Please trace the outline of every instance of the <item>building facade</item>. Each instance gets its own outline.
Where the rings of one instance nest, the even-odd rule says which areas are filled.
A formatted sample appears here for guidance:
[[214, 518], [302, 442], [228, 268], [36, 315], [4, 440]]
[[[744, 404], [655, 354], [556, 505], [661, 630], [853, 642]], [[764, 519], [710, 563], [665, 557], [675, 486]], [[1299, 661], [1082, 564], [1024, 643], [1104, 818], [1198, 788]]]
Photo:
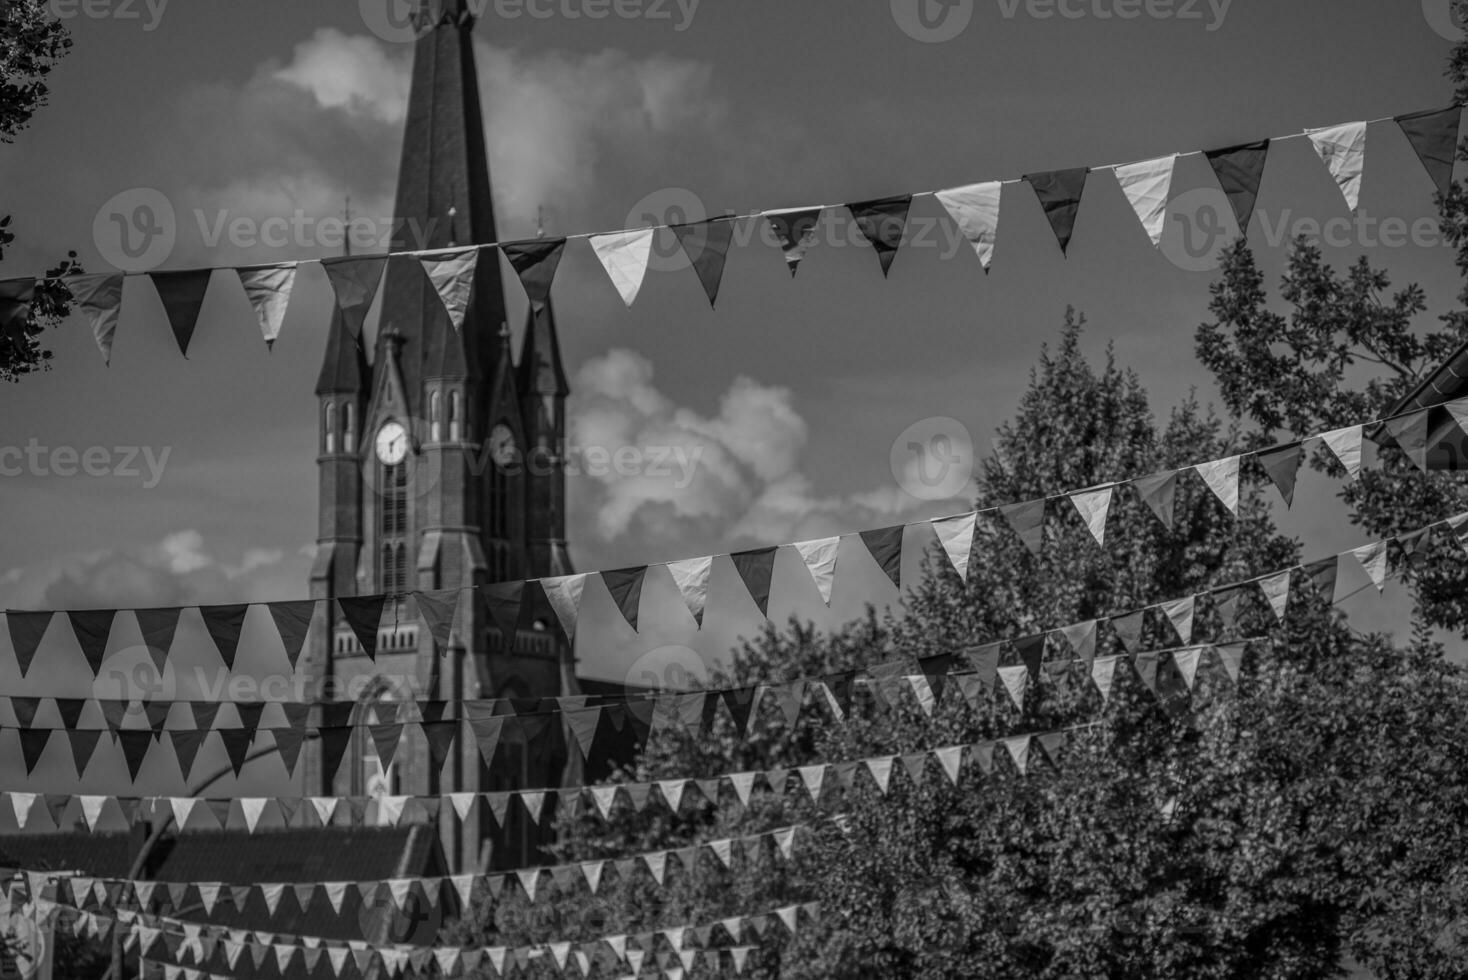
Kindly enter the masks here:
[[[383, 277], [380, 319], [370, 360], [367, 339], [337, 312], [331, 324], [319, 380], [319, 538], [311, 585], [313, 598], [384, 594], [395, 596], [386, 607], [375, 660], [368, 659], [345, 622], [316, 623], [301, 666], [325, 699], [357, 698], [359, 719], [411, 721], [396, 705], [407, 700], [505, 697], [531, 700], [578, 693], [571, 651], [548, 608], [526, 608], [512, 640], [497, 627], [481, 601], [463, 601], [449, 651], [439, 651], [418, 622], [411, 591], [465, 589], [490, 583], [572, 573], [565, 538], [563, 445], [568, 391], [551, 307], [531, 309], [517, 343], [507, 326], [506, 297], [497, 254], [482, 252], [465, 322], [456, 330], [416, 257], [390, 257]], [[472, 39], [474, 20], [464, 0], [433, 0], [420, 13], [394, 218], [393, 252], [475, 245], [498, 241]], [[509, 737], [488, 766], [463, 726], [441, 773], [434, 770], [422, 732], [409, 724], [390, 767], [381, 767], [365, 728], [359, 728], [335, 774], [327, 772], [318, 743], [308, 743], [300, 774], [305, 794], [386, 795], [470, 792], [559, 785], [567, 760], [558, 725], [527, 744]], [[538, 834], [515, 824], [504, 834], [478, 806], [462, 824], [450, 811], [439, 821], [443, 852], [455, 871], [514, 866], [533, 854]]]

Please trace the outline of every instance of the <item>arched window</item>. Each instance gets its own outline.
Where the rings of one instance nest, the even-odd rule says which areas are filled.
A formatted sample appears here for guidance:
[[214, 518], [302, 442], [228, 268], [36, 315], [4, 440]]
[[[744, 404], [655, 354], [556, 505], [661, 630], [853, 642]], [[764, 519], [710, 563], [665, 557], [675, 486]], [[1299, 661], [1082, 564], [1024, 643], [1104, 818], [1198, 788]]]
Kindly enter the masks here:
[[355, 451], [356, 445], [356, 419], [355, 406], [349, 402], [345, 406], [345, 434], [343, 442], [344, 450], [350, 452]]
[[408, 474], [406, 464], [382, 467], [379, 524], [379, 584], [382, 592], [389, 594], [400, 594], [407, 591], [407, 565], [405, 543], [408, 532]]
[[435, 390], [430, 397], [430, 440], [434, 442], [441, 442], [443, 437], [442, 416], [442, 394]]
[[462, 417], [461, 392], [453, 391], [450, 397], [449, 424], [449, 437], [451, 441], [459, 441], [463, 440], [462, 425]]
[[[350, 795], [371, 798], [400, 795], [400, 774], [394, 756], [394, 762], [386, 767], [382, 766], [372, 739], [369, 724], [372, 720], [373, 709], [378, 705], [395, 706], [400, 699], [390, 682], [383, 678], [376, 678], [366, 689], [360, 699], [357, 713], [359, 723], [353, 731], [353, 757], [356, 763], [352, 769]], [[405, 751], [407, 747], [399, 743], [398, 753]], [[374, 815], [369, 815], [369, 823], [374, 819]]]
[[336, 452], [337, 436], [337, 409], [334, 402], [328, 402], [325, 407], [325, 416], [323, 426], [325, 438], [325, 452], [329, 454]]

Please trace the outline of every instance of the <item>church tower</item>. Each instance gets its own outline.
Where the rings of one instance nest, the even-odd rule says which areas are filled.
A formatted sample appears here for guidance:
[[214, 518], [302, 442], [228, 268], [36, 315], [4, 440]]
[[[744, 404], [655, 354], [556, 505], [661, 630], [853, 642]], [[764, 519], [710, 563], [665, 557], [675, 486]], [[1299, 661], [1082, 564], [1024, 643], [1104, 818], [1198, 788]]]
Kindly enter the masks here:
[[[535, 699], [576, 693], [570, 650], [548, 609], [527, 606], [512, 630], [489, 614], [482, 588], [492, 583], [571, 573], [565, 540], [564, 409], [568, 392], [550, 306], [531, 309], [515, 360], [497, 251], [482, 250], [465, 322], [456, 330], [418, 260], [401, 252], [479, 245], [498, 241], [467, 0], [426, 0], [421, 4], [389, 259], [382, 282], [381, 313], [370, 366], [364, 353], [368, 341], [334, 316], [317, 388], [321, 426], [319, 535], [312, 596], [388, 595], [375, 658], [369, 659], [334, 607], [315, 625], [304, 666], [320, 700], [356, 701], [356, 729], [338, 768], [320, 742], [310, 744], [300, 772], [306, 795], [416, 795], [558, 785], [567, 758], [559, 726], [523, 725], [527, 738], [505, 737], [489, 766], [465, 724], [449, 750], [430, 745], [406, 704], [415, 700], [449, 702], [440, 720], [463, 720], [457, 699], [513, 697], [533, 712]], [[478, 805], [462, 824], [447, 806], [439, 824], [445, 854], [457, 872], [511, 866], [532, 858], [538, 836], [516, 822], [504, 833]], [[449, 651], [439, 651], [419, 623], [411, 591], [464, 589]], [[367, 724], [407, 723], [390, 763], [382, 766]]]

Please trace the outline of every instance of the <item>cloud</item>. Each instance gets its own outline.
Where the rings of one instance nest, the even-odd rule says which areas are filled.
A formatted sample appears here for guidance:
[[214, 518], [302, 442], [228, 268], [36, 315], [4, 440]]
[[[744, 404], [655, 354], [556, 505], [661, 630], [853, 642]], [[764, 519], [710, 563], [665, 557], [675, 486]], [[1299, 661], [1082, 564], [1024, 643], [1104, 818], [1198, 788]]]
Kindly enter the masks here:
[[[717, 413], [707, 417], [692, 408], [677, 405], [655, 386], [652, 362], [637, 352], [619, 349], [587, 362], [577, 374], [569, 435], [571, 460], [583, 470], [573, 481], [575, 541], [598, 546], [635, 540], [640, 551], [662, 552], [674, 548], [682, 558], [716, 542], [775, 544], [880, 526], [930, 507], [893, 484], [853, 494], [821, 494], [800, 468], [810, 432], [788, 388], [765, 385], [746, 377], [737, 378], [719, 400]], [[614, 459], [622, 452], [628, 466], [594, 466], [598, 460]]]
[[[283, 549], [247, 548], [236, 561], [224, 560], [210, 551], [201, 532], [190, 529], [171, 533], [155, 544], [132, 550], [106, 550], [64, 559], [48, 576], [38, 572], [8, 573], [4, 581], [21, 585], [25, 591], [13, 599], [16, 605], [39, 608], [129, 608], [193, 605], [200, 602], [265, 601], [301, 596], [305, 590], [307, 563], [298, 555], [288, 559]], [[294, 583], [283, 591], [281, 583]]]

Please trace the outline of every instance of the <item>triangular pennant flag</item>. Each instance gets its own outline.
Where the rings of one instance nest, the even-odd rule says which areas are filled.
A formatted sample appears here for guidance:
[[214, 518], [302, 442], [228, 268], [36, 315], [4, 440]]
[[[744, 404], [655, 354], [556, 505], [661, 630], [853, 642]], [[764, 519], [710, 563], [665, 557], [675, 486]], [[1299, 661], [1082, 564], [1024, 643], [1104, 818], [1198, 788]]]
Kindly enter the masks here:
[[28, 342], [27, 328], [30, 321], [35, 292], [36, 280], [31, 277], [0, 280], [0, 336], [8, 337], [16, 348], [23, 348]]
[[1202, 651], [1202, 647], [1191, 647], [1173, 652], [1173, 661], [1188, 688], [1194, 688], [1196, 675]]
[[960, 232], [974, 249], [986, 274], [991, 266], [995, 249], [999, 221], [1002, 184], [996, 180], [937, 192], [935, 196], [956, 224]]
[[616, 232], [590, 237], [590, 243], [597, 257], [628, 308], [633, 305], [644, 281], [650, 258], [655, 232], [654, 227]]
[[461, 724], [456, 720], [447, 721], [425, 722], [419, 723], [429, 750], [430, 765], [432, 773], [441, 773], [451, 753], [453, 744], [457, 737]]
[[761, 614], [767, 617], [771, 583], [777, 548], [770, 547], [731, 554], [730, 557], [736, 570]]
[[89, 832], [95, 832], [96, 827], [104, 808], [110, 797], [94, 795], [80, 795], [76, 797], [79, 802]]
[[615, 604], [635, 633], [638, 629], [640, 602], [643, 584], [649, 566], [644, 565], [625, 569], [600, 572], [601, 577]]
[[355, 729], [348, 727], [339, 728], [319, 728], [320, 753], [323, 777], [334, 780], [353, 735]]
[[1089, 172], [1088, 168], [1075, 168], [1064, 170], [1027, 175], [1023, 178], [1034, 190], [1043, 208], [1063, 254], [1067, 252], [1079, 207]]
[[876, 562], [897, 588], [901, 589], [901, 569], [903, 538], [906, 525], [898, 525], [884, 529], [864, 531], [860, 533], [861, 539]]
[[245, 603], [224, 605], [200, 606], [199, 610], [208, 632], [215, 643], [227, 669], [232, 670], [248, 607]]
[[33, 660], [52, 618], [52, 612], [30, 612], [8, 611], [5, 614], [9, 634], [19, 667], [20, 676], [24, 678]]
[[34, 719], [40, 708], [41, 700], [40, 696], [29, 696], [11, 695], [7, 697], [17, 720], [17, 723], [21, 729], [28, 729], [32, 727]]
[[1197, 465], [1193, 468], [1203, 479], [1231, 514], [1237, 515], [1239, 499], [1239, 482], [1240, 456], [1234, 456]]
[[1292, 570], [1287, 570], [1258, 580], [1259, 586], [1279, 622], [1284, 622], [1290, 592], [1290, 582]]
[[[195, 759], [207, 733], [206, 731], [198, 730], [194, 731], [172, 731], [168, 733], [178, 762], [181, 776], [187, 781], [190, 777]], [[75, 743], [73, 749], [75, 753]]]
[[784, 716], [788, 728], [794, 728], [798, 722], [805, 695], [806, 686], [804, 680], [798, 680], [788, 684], [776, 686], [768, 689], [770, 693], [776, 700], [778, 706]]
[[1250, 219], [1253, 213], [1267, 158], [1270, 141], [1265, 140], [1204, 152], [1206, 157], [1228, 199], [1239, 226], [1240, 236], [1246, 236]]
[[831, 601], [837, 559], [841, 538], [836, 537], [794, 543], [793, 546], [800, 555], [817, 586], [824, 603], [829, 606]]
[[1098, 545], [1105, 546], [1105, 526], [1111, 503], [1114, 488], [1109, 486], [1096, 490], [1072, 494], [1070, 498]]
[[857, 228], [877, 252], [884, 277], [886, 277], [903, 240], [912, 198], [910, 194], [849, 204], [849, 208], [856, 222]]
[[495, 756], [506, 718], [505, 716], [470, 718], [470, 727], [474, 735], [478, 748], [486, 766], [493, 769]]
[[1042, 633], [1013, 640], [1014, 644], [1023, 666], [1032, 678], [1039, 680], [1043, 660], [1046, 642], [1048, 634]]
[[419, 614], [439, 653], [443, 654], [448, 652], [455, 615], [460, 597], [460, 590], [452, 589], [432, 592], [415, 592], [414, 596]]
[[519, 624], [525, 583], [521, 581], [490, 584], [480, 590], [493, 621], [498, 625], [507, 641], [513, 644]]
[[68, 276], [62, 280], [70, 293], [74, 308], [85, 316], [91, 325], [95, 341], [103, 356], [104, 363], [110, 365], [110, 357], [121, 308], [124, 276], [121, 272]]
[[1220, 662], [1230, 679], [1237, 684], [1239, 678], [1242, 659], [1246, 644], [1242, 643], [1232, 643], [1218, 646], [1214, 648]]
[[694, 223], [669, 225], [694, 269], [712, 306], [715, 306], [734, 229], [733, 221], [728, 218], [715, 218]]
[[1419, 470], [1427, 472], [1428, 411], [1420, 411], [1386, 420], [1385, 427], [1390, 436]]
[[1142, 499], [1170, 531], [1174, 526], [1175, 500], [1178, 475], [1177, 471], [1166, 471], [1133, 480], [1132, 485]]
[[1339, 556], [1337, 555], [1313, 563], [1303, 567], [1303, 571], [1311, 580], [1319, 595], [1329, 604], [1333, 604], [1339, 568]]
[[339, 596], [336, 600], [339, 610], [368, 659], [375, 659], [382, 615], [389, 598], [384, 595], [368, 595], [352, 597]]
[[1031, 501], [999, 507], [999, 512], [1031, 553], [1037, 557], [1041, 554], [1043, 547], [1045, 508], [1045, 498], [1039, 498]]
[[663, 885], [665, 879], [667, 852], [655, 852], [643, 855], [643, 861], [654, 880], [659, 886]]
[[1349, 210], [1354, 214], [1358, 209], [1364, 170], [1367, 129], [1367, 122], [1355, 122], [1327, 128], [1307, 130], [1306, 134], [1342, 192]]
[[1446, 109], [1420, 112], [1397, 117], [1396, 121], [1428, 173], [1439, 194], [1446, 196], [1452, 184], [1462, 112], [1462, 107], [1457, 105]]
[[1388, 545], [1386, 541], [1378, 541], [1353, 550], [1352, 553], [1379, 592], [1384, 592], [1384, 585], [1387, 572]]
[[255, 733], [244, 729], [222, 729], [215, 731], [224, 747], [232, 769], [237, 778], [239, 775]]
[[115, 614], [115, 610], [71, 610], [67, 614], [74, 633], [94, 677], [99, 674]]
[[598, 706], [564, 711], [563, 718], [570, 729], [581, 752], [583, 761], [590, 759], [596, 731], [601, 719], [602, 708]]
[[177, 608], [159, 608], [157, 609], [136, 609], [134, 613], [142, 638], [156, 668], [161, 675], [173, 642], [181, 610]]
[[1024, 665], [1002, 667], [998, 668], [998, 674], [1017, 710], [1023, 710], [1023, 703], [1028, 670]]
[[401, 738], [403, 727], [402, 723], [374, 724], [368, 726], [380, 767], [385, 771], [391, 766]]
[[296, 262], [237, 268], [236, 272], [259, 323], [263, 338], [269, 349], [278, 338], [292, 293], [297, 271]]
[[1102, 696], [1103, 703], [1108, 700], [1113, 684], [1117, 663], [1120, 658], [1116, 656], [1096, 658], [1092, 665], [1091, 676], [1093, 681]]
[[749, 801], [757, 772], [742, 772], [730, 774], [729, 779], [742, 805], [748, 806]]
[[169, 802], [176, 825], [179, 830], [185, 829], [188, 821], [195, 807], [199, 801], [196, 797], [170, 797]]
[[538, 791], [534, 792], [520, 792], [518, 795], [532, 823], [539, 825], [543, 815], [548, 794], [544, 792]]
[[[117, 738], [122, 750], [131, 782], [135, 781], [144, 759], [153, 741], [152, 733], [145, 729], [129, 730], [117, 732]], [[21, 733], [24, 741], [24, 736], [33, 733]]]
[[1111, 625], [1122, 645], [1128, 652], [1135, 653], [1139, 645], [1145, 622], [1145, 610], [1139, 610], [1111, 618]]
[[[33, 772], [49, 741], [51, 729], [26, 729], [18, 732], [26, 776], [29, 777]], [[141, 731], [144, 741], [143, 751], [146, 752], [147, 742], [152, 740], [148, 731]], [[131, 760], [129, 763], [134, 779], [136, 775], [136, 767], [131, 766]]]
[[1003, 743], [1016, 767], [1021, 775], [1027, 774], [1031, 736], [1025, 735], [1016, 737], [1003, 739]]
[[1177, 154], [1115, 167], [1114, 172], [1124, 193], [1155, 248], [1159, 246], [1165, 229], [1166, 213], [1177, 156]]
[[1363, 427], [1358, 425], [1322, 434], [1321, 438], [1345, 468], [1351, 480], [1359, 479], [1362, 463]]
[[574, 639], [587, 575], [581, 574], [540, 580], [543, 591], [556, 614], [568, 639]]
[[375, 299], [387, 260], [385, 256], [342, 256], [322, 259], [321, 263], [332, 288], [337, 308], [350, 335], [360, 343], [367, 314]]
[[681, 779], [659, 781], [657, 785], [671, 813], [677, 814], [688, 781]]
[[336, 797], [308, 797], [307, 801], [315, 812], [319, 822], [323, 827], [331, 825], [340, 800]]
[[721, 697], [737, 730], [741, 733], [747, 733], [749, 720], [753, 711], [760, 688], [756, 686], [728, 689], [722, 692]]
[[267, 606], [290, 664], [295, 667], [309, 630], [316, 606], [316, 600], [289, 601], [273, 602]]
[[420, 264], [437, 294], [454, 330], [461, 331], [472, 298], [479, 254], [479, 247], [470, 247], [455, 251], [419, 256]]
[[510, 243], [501, 246], [502, 250], [516, 272], [534, 309], [544, 307], [549, 301], [554, 279], [566, 246], [565, 238], [543, 238], [529, 241]]
[[212, 915], [219, 898], [222, 888], [221, 883], [197, 883], [196, 887], [203, 907], [207, 915]]
[[1087, 622], [1075, 624], [1063, 627], [1060, 631], [1065, 637], [1076, 657], [1080, 659], [1089, 661], [1094, 657], [1097, 638], [1097, 620], [1092, 620]]
[[1183, 644], [1192, 643], [1195, 617], [1195, 596], [1190, 596], [1185, 598], [1161, 603], [1160, 607], [1171, 623]]
[[969, 565], [972, 550], [977, 514], [971, 513], [963, 516], [941, 519], [936, 519], [931, 522], [939, 540], [954, 569], [962, 580], [967, 581]]
[[963, 756], [963, 746], [954, 746], [935, 750], [933, 754], [952, 784], [957, 785], [959, 781]]
[[[270, 800], [265, 797], [242, 797], [238, 800], [247, 831], [253, 834], [263, 813], [265, 806]], [[272, 900], [271, 896], [265, 893], [266, 889], [272, 887], [283, 889], [284, 885], [261, 885], [262, 893], [269, 904]], [[273, 898], [273, 902], [278, 902], [280, 893], [276, 893]], [[274, 906], [270, 905], [270, 910], [274, 914]]]
[[827, 768], [823, 763], [799, 768], [797, 770], [810, 796], [812, 802], [816, 804], [820, 802], [821, 791]]
[[1291, 507], [1299, 470], [1303, 457], [1303, 445], [1298, 442], [1258, 453], [1256, 457], [1280, 493], [1287, 507]]
[[697, 624], [701, 629], [707, 597], [712, 564], [712, 557], [702, 557], [669, 563], [667, 567], [685, 603]]
[[212, 273], [210, 268], [168, 272], [153, 272], [149, 274], [160, 299], [181, 352], [186, 358], [191, 338], [195, 329]]
[[808, 208], [765, 212], [764, 217], [768, 220], [781, 247], [791, 275], [795, 276], [799, 265], [810, 248], [816, 243], [818, 225], [823, 208]]

